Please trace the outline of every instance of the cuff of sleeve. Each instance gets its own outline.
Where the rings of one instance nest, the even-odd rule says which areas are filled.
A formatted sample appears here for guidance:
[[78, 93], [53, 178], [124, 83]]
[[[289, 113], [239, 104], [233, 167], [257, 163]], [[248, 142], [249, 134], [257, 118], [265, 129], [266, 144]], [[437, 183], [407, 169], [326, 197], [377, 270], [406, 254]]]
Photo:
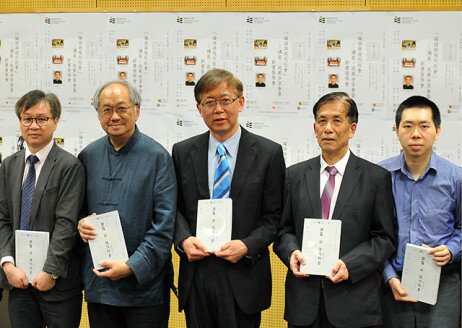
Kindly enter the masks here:
[[137, 280], [139, 288], [140, 287], [142, 286], [150, 280], [149, 272], [152, 271], [147, 268], [147, 265], [141, 257], [135, 252], [128, 260], [126, 263], [128, 264]]
[[396, 272], [392, 266], [389, 262], [387, 262], [383, 271], [382, 272], [382, 278], [384, 282], [385, 283], [386, 283], [392, 278], [399, 278], [398, 274]]
[[0, 267], [2, 267], [4, 263], [9, 262], [13, 263], [14, 266], [15, 264], [15, 262], [13, 257], [11, 256], [7, 256], [3, 257], [0, 261]]
[[459, 246], [452, 243], [451, 243], [447, 245], [448, 249], [451, 253], [452, 257], [450, 262], [448, 263], [455, 263], [459, 261], [460, 257], [460, 252], [458, 247]]

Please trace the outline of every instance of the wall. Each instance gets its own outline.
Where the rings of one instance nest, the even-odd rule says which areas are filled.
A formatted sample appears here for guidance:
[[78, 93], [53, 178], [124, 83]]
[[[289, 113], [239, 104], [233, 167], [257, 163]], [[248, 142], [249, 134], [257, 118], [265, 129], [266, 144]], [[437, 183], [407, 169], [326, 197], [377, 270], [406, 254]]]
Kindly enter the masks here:
[[[460, 130], [462, 126], [460, 73], [461, 25], [461, 1], [171, 1], [5, 1], [0, 2], [0, 13], [35, 13], [18, 15], [0, 15], [0, 96], [0, 151], [4, 157], [15, 151], [18, 128], [12, 108], [17, 98], [25, 92], [36, 87], [57, 93], [65, 106], [57, 135], [65, 148], [76, 154], [89, 142], [102, 134], [90, 103], [92, 92], [101, 81], [114, 78], [123, 70], [144, 93], [140, 128], [160, 141], [170, 150], [173, 143], [205, 130], [195, 110], [191, 89], [184, 86], [185, 73], [193, 71], [197, 77], [214, 64], [232, 69], [244, 81], [247, 106], [240, 121], [250, 130], [283, 143], [287, 163], [291, 164], [315, 155], [318, 151], [311, 129], [312, 120], [310, 110], [315, 100], [328, 91], [327, 78], [330, 73], [338, 73], [340, 88], [354, 96], [360, 106], [360, 128], [352, 144], [354, 152], [373, 161], [395, 154], [400, 150], [393, 133], [393, 112], [399, 102], [411, 94], [418, 93], [429, 96], [440, 106], [443, 116], [443, 134], [436, 147], [438, 153], [462, 165]], [[273, 306], [264, 312], [262, 327], [283, 327], [284, 278], [286, 270], [272, 254], [273, 276]], [[410, 92], [401, 88], [402, 76], [409, 72], [416, 78], [416, 89]], [[183, 315], [176, 312], [177, 303], [172, 301], [171, 327], [184, 327]], [[260, 72], [266, 73], [267, 86], [263, 91], [254, 87], [255, 75]], [[58, 86], [51, 84], [52, 72], [59, 69], [63, 72], [64, 85]], [[325, 60], [330, 57], [341, 57], [340, 67], [328, 66]], [[7, 327], [4, 315], [5, 300], [0, 304], [0, 327]], [[404, 40], [417, 40], [416, 48], [403, 49]], [[414, 67], [404, 67], [401, 59], [416, 58]], [[117, 64], [117, 55], [130, 57], [129, 64]], [[267, 57], [267, 66], [256, 66], [256, 57]], [[185, 47], [185, 40], [197, 39], [197, 48]], [[328, 47], [328, 40], [341, 40], [340, 48]], [[185, 65], [185, 57], [196, 56], [196, 65]], [[64, 47], [52, 47], [52, 40], [64, 40]], [[54, 63], [52, 58], [63, 54], [64, 64]], [[116, 40], [129, 40], [129, 46], [118, 45]], [[84, 309], [82, 327], [89, 327]], [[271, 11], [293, 11], [277, 15]], [[175, 254], [175, 266], [178, 273], [178, 259]], [[454, 26], [449, 31], [444, 26]], [[145, 48], [146, 36], [149, 46]]]

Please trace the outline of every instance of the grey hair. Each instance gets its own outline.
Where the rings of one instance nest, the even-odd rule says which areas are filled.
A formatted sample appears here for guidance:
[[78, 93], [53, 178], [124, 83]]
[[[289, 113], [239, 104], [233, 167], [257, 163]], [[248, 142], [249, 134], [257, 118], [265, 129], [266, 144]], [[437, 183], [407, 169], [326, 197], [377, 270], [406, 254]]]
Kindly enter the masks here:
[[194, 95], [197, 103], [201, 103], [201, 98], [203, 94], [212, 90], [224, 83], [231, 89], [236, 93], [236, 97], [242, 96], [243, 92], [243, 85], [241, 81], [229, 71], [222, 69], [214, 68], [205, 73], [197, 82], [194, 89]]
[[347, 115], [350, 124], [353, 123], [357, 123], [359, 114], [358, 111], [357, 106], [355, 102], [347, 93], [343, 92], [332, 92], [321, 97], [316, 103], [313, 108], [313, 114], [315, 119], [317, 119], [319, 109], [326, 103], [334, 103], [338, 102], [344, 104], [347, 110]]
[[62, 110], [61, 104], [58, 98], [55, 94], [51, 93], [46, 93], [40, 90], [32, 90], [23, 95], [15, 104], [15, 111], [18, 118], [20, 118], [21, 113], [24, 109], [26, 111], [37, 104], [44, 102], [49, 105], [51, 113], [54, 118], [60, 118], [61, 114], [61, 108]]
[[131, 102], [134, 106], [135, 108], [141, 105], [141, 96], [137, 89], [130, 84], [129, 82], [125, 81], [116, 80], [112, 80], [104, 83], [98, 87], [92, 99], [92, 104], [96, 111], [98, 111], [101, 92], [110, 85], [117, 84], [125, 86], [127, 89], [129, 94], [129, 98]]

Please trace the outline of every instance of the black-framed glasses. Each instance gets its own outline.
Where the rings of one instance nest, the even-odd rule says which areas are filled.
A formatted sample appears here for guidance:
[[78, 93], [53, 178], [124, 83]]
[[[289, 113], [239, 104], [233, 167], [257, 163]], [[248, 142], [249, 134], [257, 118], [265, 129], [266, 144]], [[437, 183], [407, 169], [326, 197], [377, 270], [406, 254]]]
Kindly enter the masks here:
[[20, 121], [23, 126], [27, 127], [31, 126], [34, 121], [35, 121], [38, 126], [45, 126], [51, 118], [44, 116], [40, 116], [38, 117], [20, 117]]
[[120, 106], [116, 108], [108, 107], [104, 107], [99, 110], [99, 113], [103, 116], [109, 117], [113, 115], [114, 111], [115, 112], [119, 115], [123, 115], [128, 113], [128, 111], [134, 106]]
[[237, 99], [241, 97], [237, 97], [233, 99], [229, 98], [223, 98], [218, 100], [214, 99], [209, 99], [201, 103], [201, 106], [205, 108], [206, 109], [211, 110], [216, 108], [217, 103], [219, 103], [222, 108], [230, 105]]

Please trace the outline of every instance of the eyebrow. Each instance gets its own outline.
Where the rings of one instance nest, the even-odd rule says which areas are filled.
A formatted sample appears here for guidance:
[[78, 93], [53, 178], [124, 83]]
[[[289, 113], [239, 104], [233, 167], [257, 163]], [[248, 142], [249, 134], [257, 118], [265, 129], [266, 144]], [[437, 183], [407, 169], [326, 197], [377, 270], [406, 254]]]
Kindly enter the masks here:
[[419, 121], [411, 120], [405, 120], [404, 119], [403, 124], [406, 123], [418, 124], [427, 123], [433, 123], [432, 121], [426, 120]]

